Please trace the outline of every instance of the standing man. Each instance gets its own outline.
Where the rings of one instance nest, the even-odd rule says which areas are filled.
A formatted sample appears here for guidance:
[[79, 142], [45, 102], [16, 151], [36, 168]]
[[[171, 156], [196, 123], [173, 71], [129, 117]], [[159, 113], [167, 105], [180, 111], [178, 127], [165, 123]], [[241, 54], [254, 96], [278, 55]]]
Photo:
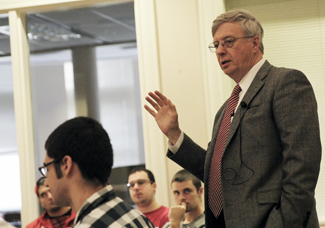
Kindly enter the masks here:
[[172, 190], [174, 197], [175, 202], [177, 205], [170, 208], [169, 217], [169, 223], [165, 224], [164, 228], [205, 228], [205, 219], [204, 208], [202, 202], [203, 187], [200, 180], [196, 177], [186, 170], [179, 170], [173, 177], [171, 185]]
[[111, 172], [113, 161], [113, 152], [109, 137], [107, 133], [99, 122], [87, 117], [77, 117], [63, 123], [52, 132], [45, 143], [46, 154], [43, 166], [39, 168], [41, 174], [47, 177], [45, 182], [50, 188], [54, 199], [54, 203], [59, 206], [71, 206], [73, 210], [77, 212], [73, 228], [90, 227], [94, 228], [111, 227], [153, 227], [152, 223], [143, 215], [137, 210], [132, 208], [129, 204], [117, 197], [111, 185], [106, 184]]
[[134, 168], [130, 173], [128, 178], [128, 182], [127, 186], [129, 187], [129, 191], [132, 201], [137, 205], [137, 209], [145, 215], [154, 225], [156, 227], [162, 228], [164, 224], [168, 222], [168, 216], [169, 208], [166, 207], [159, 204], [158, 203], [155, 198], [155, 195], [157, 187], [153, 173], [149, 170], [144, 168]]
[[75, 214], [69, 206], [65, 207], [60, 207], [54, 204], [53, 196], [50, 190], [49, 186], [44, 184], [46, 178], [43, 176], [36, 182], [35, 191], [41, 205], [45, 210], [43, 214], [38, 218], [32, 222], [27, 225], [26, 228], [56, 228], [60, 227], [65, 228], [72, 227], [75, 216]]
[[315, 189], [320, 169], [321, 153], [320, 135], [316, 100], [311, 84], [303, 73], [298, 70], [274, 67], [263, 56], [263, 29], [260, 23], [255, 17], [245, 10], [233, 10], [220, 15], [214, 21], [212, 27], [213, 42], [209, 47], [211, 51], [215, 52], [221, 69], [236, 83], [233, 93], [216, 114], [211, 140], [206, 150], [200, 147], [179, 129], [177, 110], [173, 103], [158, 91], [150, 92], [146, 100], [152, 105], [153, 109], [145, 105], [146, 110], [154, 117], [159, 127], [169, 140], [169, 146], [168, 157], [192, 173], [205, 183], [205, 203], [206, 227], [225, 227], [229, 228], [246, 227], [289, 227], [306, 227], [313, 228], [319, 226], [315, 205]]

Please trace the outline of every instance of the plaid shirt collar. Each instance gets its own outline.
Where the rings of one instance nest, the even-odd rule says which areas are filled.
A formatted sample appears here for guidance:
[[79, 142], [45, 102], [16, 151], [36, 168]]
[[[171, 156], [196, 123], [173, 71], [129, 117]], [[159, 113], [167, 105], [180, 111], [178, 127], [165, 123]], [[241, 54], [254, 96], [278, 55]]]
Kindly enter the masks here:
[[116, 197], [115, 193], [111, 185], [107, 185], [107, 186], [90, 196], [84, 203], [81, 208], [76, 215], [76, 218], [74, 222], [74, 225], [80, 221], [94, 209], [98, 207], [100, 205], [115, 198], [117, 198]]

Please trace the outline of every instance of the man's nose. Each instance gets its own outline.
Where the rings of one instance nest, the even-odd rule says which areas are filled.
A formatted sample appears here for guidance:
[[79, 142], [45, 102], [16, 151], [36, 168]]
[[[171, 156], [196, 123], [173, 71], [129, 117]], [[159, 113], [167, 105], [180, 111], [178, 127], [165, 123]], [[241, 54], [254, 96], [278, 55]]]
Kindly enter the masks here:
[[219, 48], [216, 48], [216, 53], [217, 55], [221, 55], [225, 53], [226, 51], [225, 47], [221, 44], [217, 47]]
[[184, 201], [185, 201], [186, 198], [184, 194], [182, 194], [180, 195], [182, 203]]
[[49, 199], [53, 199], [53, 196], [51, 192], [48, 192], [48, 197]]
[[181, 198], [179, 202], [179, 205], [182, 205], [182, 203], [186, 203], [186, 199], [185, 198]]
[[139, 189], [140, 187], [141, 186], [137, 183], [134, 184], [134, 189]]

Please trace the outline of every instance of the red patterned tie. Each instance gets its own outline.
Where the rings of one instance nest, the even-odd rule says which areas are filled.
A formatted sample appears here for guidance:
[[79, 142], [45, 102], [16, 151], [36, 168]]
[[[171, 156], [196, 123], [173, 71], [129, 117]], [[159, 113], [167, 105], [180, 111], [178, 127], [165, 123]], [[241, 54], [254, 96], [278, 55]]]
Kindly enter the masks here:
[[234, 112], [238, 102], [241, 89], [239, 85], [236, 85], [234, 88], [232, 93], [229, 99], [223, 119], [219, 129], [211, 163], [210, 170], [208, 190], [208, 199], [209, 207], [217, 219], [223, 207], [222, 193], [221, 188], [221, 161], [228, 133], [231, 123], [231, 116], [233, 112]]

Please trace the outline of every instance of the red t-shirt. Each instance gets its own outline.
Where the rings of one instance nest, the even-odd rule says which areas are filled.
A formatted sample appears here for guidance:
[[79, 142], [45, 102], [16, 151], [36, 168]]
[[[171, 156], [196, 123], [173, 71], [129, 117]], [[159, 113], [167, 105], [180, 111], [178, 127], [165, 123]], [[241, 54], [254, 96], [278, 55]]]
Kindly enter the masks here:
[[164, 206], [162, 206], [157, 209], [153, 211], [145, 213], [143, 213], [154, 225], [156, 227], [162, 228], [166, 222], [167, 223], [169, 220], [168, 216], [169, 210], [170, 209]]
[[[51, 218], [48, 215], [46, 211], [41, 215], [41, 216], [32, 222], [27, 225], [26, 228], [38, 228], [42, 227], [47, 228], [52, 228], [53, 226], [51, 222]], [[76, 215], [74, 212], [74, 211], [71, 210], [71, 215], [70, 213], [69, 218], [66, 219], [65, 224], [63, 227], [64, 228], [69, 228], [73, 226], [74, 219]]]

